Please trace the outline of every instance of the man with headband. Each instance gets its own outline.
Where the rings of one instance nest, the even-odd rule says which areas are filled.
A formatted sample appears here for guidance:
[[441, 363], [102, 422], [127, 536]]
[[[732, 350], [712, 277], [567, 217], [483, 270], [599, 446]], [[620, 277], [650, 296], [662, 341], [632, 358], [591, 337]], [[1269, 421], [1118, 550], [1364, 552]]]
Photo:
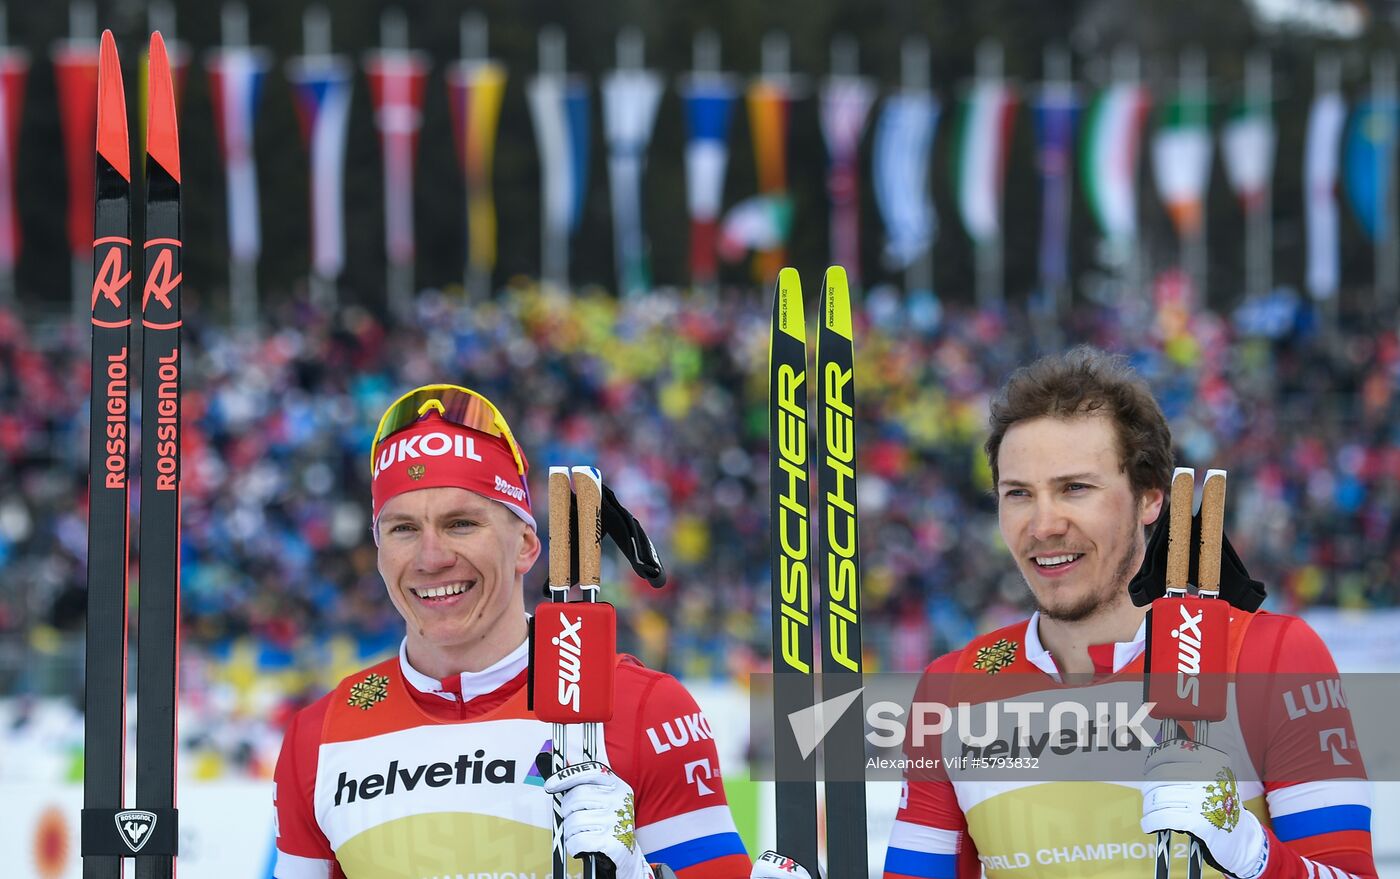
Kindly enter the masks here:
[[682, 879], [738, 879], [750, 874], [750, 863], [729, 812], [710, 725], [680, 682], [623, 655], [616, 668], [614, 720], [606, 724], [599, 759], [611, 768], [556, 784], [539, 776], [535, 759], [551, 750], [551, 728], [526, 708], [527, 624], [523, 580], [542, 552], [527, 481], [528, 465], [505, 420], [487, 399], [463, 387], [436, 385], [411, 391], [389, 408], [379, 426], [372, 449], [372, 515], [379, 570], [407, 631], [397, 656], [346, 678], [331, 693], [297, 714], [286, 732], [276, 774], [277, 879], [383, 879], [470, 875], [550, 876], [554, 791], [562, 792], [567, 852], [600, 852], [614, 862], [618, 879], [652, 879], [651, 862], [667, 864]]

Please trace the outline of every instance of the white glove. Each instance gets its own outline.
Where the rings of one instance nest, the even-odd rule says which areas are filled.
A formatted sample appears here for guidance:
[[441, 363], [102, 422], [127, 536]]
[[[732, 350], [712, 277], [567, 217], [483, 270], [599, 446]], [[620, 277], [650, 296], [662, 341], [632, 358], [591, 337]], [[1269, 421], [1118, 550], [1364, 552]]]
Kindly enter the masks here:
[[811, 879], [808, 871], [794, 860], [781, 855], [774, 851], [768, 849], [755, 861], [749, 879]]
[[1173, 739], [1155, 747], [1146, 763], [1141, 828], [1146, 833], [1168, 830], [1189, 834], [1201, 842], [1212, 865], [1238, 879], [1254, 879], [1263, 871], [1268, 859], [1268, 839], [1257, 818], [1244, 807], [1228, 755], [1214, 748], [1181, 739]]
[[654, 879], [654, 875], [635, 840], [635, 796], [630, 786], [602, 762], [592, 761], [570, 765], [546, 780], [544, 790], [550, 794], [562, 794], [564, 844], [568, 857], [577, 857], [582, 853], [601, 853], [615, 865], [617, 879]]

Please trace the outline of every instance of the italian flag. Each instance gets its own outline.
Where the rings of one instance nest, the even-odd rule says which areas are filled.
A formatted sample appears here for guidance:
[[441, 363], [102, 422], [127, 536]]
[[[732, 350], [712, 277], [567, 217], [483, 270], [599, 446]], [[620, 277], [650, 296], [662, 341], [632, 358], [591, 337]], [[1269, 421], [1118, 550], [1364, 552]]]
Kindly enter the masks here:
[[1081, 173], [1088, 205], [1104, 236], [1114, 242], [1133, 241], [1137, 233], [1136, 180], [1142, 128], [1150, 103], [1148, 91], [1137, 83], [1118, 83], [1104, 90], [1093, 103], [1089, 111], [1081, 144]]
[[995, 238], [999, 232], [999, 218], [1005, 167], [1014, 109], [1014, 96], [1002, 81], [986, 80], [974, 84], [963, 105], [958, 128], [955, 164], [955, 179], [960, 216], [970, 236], [978, 243]]
[[1203, 203], [1209, 180], [1211, 160], [1211, 138], [1207, 120], [1207, 108], [1204, 99], [1179, 94], [1164, 107], [1159, 126], [1152, 143], [1153, 170], [1158, 193], [1181, 237], [1195, 234], [1201, 228], [1203, 217]]

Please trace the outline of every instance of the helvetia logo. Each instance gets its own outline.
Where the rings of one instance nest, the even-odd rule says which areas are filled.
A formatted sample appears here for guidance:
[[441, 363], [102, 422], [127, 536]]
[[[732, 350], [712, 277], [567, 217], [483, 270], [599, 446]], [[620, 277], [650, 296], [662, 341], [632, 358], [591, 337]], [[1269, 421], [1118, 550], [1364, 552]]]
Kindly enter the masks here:
[[[1006, 738], [981, 736], [962, 738], [961, 756], [967, 761], [1006, 757], [1040, 757], [1047, 754], [1063, 756], [1078, 753], [1105, 752], [1110, 750], [1127, 752], [1138, 751], [1151, 746], [1152, 739], [1144, 727], [1151, 705], [1140, 705], [1135, 715], [1123, 723], [1121, 713], [1116, 727], [1107, 716], [1091, 720], [1084, 727], [1042, 731], [1034, 734], [1014, 726]], [[991, 732], [997, 732], [994, 720]]]
[[150, 837], [157, 820], [157, 816], [149, 811], [139, 810], [126, 810], [115, 813], [114, 820], [124, 843], [133, 854], [139, 852]]
[[792, 859], [770, 850], [763, 853], [760, 857], [758, 862], [772, 867], [783, 872], [790, 873], [796, 875], [799, 868], [797, 862]]
[[413, 792], [420, 784], [439, 789], [448, 785], [507, 784], [515, 783], [517, 777], [516, 760], [488, 760], [484, 750], [478, 749], [472, 754], [459, 754], [453, 762], [424, 763], [410, 768], [400, 766], [397, 760], [391, 762], [383, 773], [371, 774], [358, 779], [349, 777], [346, 772], [341, 772], [338, 777], [334, 802], [336, 806], [393, 795], [401, 791]]

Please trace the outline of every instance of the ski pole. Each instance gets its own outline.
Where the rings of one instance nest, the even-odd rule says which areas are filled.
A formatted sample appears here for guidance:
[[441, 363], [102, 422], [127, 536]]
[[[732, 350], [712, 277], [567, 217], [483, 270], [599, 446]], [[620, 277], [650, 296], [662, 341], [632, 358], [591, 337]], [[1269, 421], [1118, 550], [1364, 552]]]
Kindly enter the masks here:
[[[1217, 680], [1224, 670], [1225, 640], [1228, 636], [1228, 604], [1219, 601], [1221, 556], [1226, 478], [1226, 470], [1208, 470], [1202, 494], [1200, 542], [1198, 548], [1196, 595], [1189, 595], [1194, 469], [1178, 467], [1172, 478], [1165, 597], [1153, 602], [1149, 623], [1149, 666], [1147, 699], [1159, 703], [1152, 715], [1163, 712], [1162, 741], [1185, 737], [1203, 746], [1207, 741], [1209, 722], [1225, 717], [1226, 688]], [[1183, 658], [1175, 641], [1181, 632], [1172, 630], [1180, 617], [1196, 618], [1200, 636], [1193, 662]], [[1171, 879], [1171, 830], [1158, 831], [1155, 858], [1155, 879]], [[1198, 839], [1190, 838], [1187, 865], [1188, 879], [1201, 879], [1205, 859]], [[1185, 736], [1182, 720], [1192, 720], [1192, 735]], [[1196, 677], [1194, 688], [1185, 682], [1188, 674]], [[1175, 672], [1169, 675], [1163, 673], [1163, 666]]]
[[[551, 602], [562, 603], [567, 602], [572, 576], [572, 542], [571, 538], [573, 497], [567, 467], [550, 466], [548, 479], [550, 524], [549, 529], [549, 589]], [[562, 795], [556, 794], [553, 798], [554, 825], [552, 879], [567, 879], [567, 863], [563, 839]], [[551, 774], [558, 774], [565, 766], [567, 724], [555, 721], [552, 726]]]
[[[601, 575], [602, 479], [596, 468], [551, 466], [549, 474], [550, 510], [550, 602], [540, 606], [532, 654], [532, 679], [555, 667], [578, 691], [572, 703], [539, 695], [544, 685], [536, 685], [534, 705], [537, 715], [553, 722], [552, 774], [566, 768], [568, 727], [582, 724], [582, 754], [585, 762], [596, 760], [604, 720], [611, 720], [616, 629], [612, 606], [597, 600]], [[556, 879], [566, 879], [567, 855], [562, 838], [563, 822], [562, 797], [556, 795], [554, 805], [553, 874]], [[581, 852], [584, 879], [613, 879], [616, 866], [600, 853]], [[561, 645], [563, 629], [553, 629], [555, 613], [577, 640], [576, 650], [568, 651]], [[578, 558], [578, 582], [587, 599], [582, 602], [568, 602], [569, 592], [575, 581], [572, 562]], [[560, 631], [560, 637], [545, 638], [550, 631]]]

